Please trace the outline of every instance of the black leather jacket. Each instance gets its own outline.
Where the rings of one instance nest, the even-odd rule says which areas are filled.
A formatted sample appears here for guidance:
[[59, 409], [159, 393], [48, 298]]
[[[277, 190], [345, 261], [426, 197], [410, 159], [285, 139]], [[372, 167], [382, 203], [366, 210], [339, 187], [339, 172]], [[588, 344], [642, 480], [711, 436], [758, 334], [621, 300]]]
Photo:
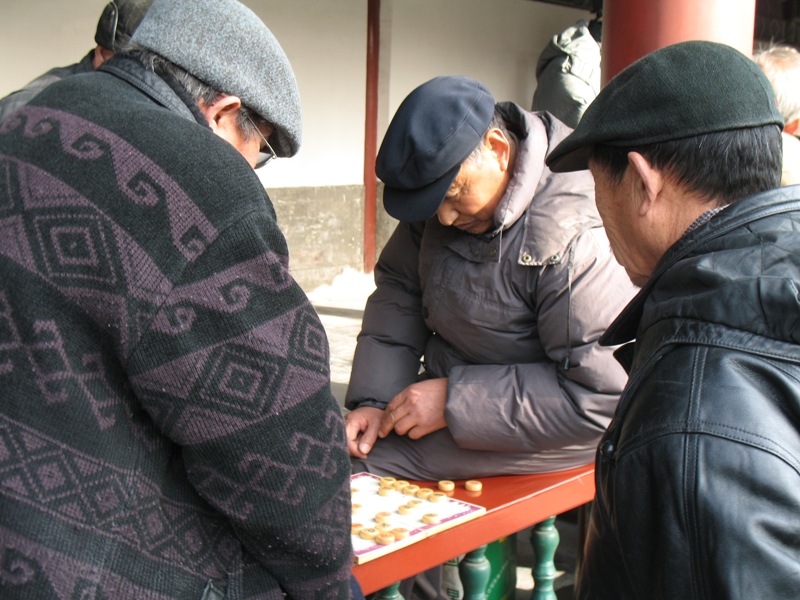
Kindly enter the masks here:
[[696, 223], [663, 257], [650, 280], [607, 331], [601, 343], [618, 344], [637, 339], [618, 350], [618, 357], [631, 375], [614, 418], [600, 444], [597, 457], [597, 495], [576, 597], [583, 599], [771, 599], [800, 597], [800, 186], [796, 186], [758, 194], [735, 203], [704, 222]]

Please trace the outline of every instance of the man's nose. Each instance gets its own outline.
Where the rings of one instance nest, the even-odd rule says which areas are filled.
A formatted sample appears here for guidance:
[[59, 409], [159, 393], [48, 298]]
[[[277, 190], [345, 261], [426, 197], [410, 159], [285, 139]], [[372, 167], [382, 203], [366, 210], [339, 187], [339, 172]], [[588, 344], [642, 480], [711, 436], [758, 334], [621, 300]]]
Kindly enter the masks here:
[[447, 207], [443, 205], [437, 211], [437, 217], [441, 224], [447, 226], [451, 226], [455, 222], [458, 217], [458, 213], [456, 210]]

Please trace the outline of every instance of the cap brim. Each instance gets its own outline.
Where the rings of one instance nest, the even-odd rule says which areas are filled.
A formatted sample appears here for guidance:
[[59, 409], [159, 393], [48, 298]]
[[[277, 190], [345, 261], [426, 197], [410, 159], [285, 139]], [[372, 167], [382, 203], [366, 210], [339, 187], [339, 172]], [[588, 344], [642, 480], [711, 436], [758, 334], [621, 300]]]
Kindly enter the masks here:
[[418, 222], [427, 220], [435, 214], [441, 205], [450, 186], [461, 168], [461, 162], [441, 177], [426, 186], [410, 190], [404, 190], [388, 186], [384, 186], [383, 199], [384, 207], [387, 213], [402, 222]]
[[550, 171], [562, 173], [578, 171], [587, 169], [592, 147], [591, 145], [582, 145], [570, 150], [570, 145], [565, 143], [570, 141], [568, 136], [549, 154], [545, 161]]

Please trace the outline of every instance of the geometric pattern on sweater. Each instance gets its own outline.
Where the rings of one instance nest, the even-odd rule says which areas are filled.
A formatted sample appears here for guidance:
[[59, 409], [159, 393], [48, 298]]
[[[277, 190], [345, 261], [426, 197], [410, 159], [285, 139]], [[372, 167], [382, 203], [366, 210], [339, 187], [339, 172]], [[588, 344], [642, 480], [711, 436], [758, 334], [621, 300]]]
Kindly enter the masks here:
[[[1, 195], [9, 202], [0, 209], [0, 254], [47, 280], [105, 327], [115, 326], [113, 338], [119, 341], [117, 354], [123, 361], [148, 325], [165, 335], [178, 335], [193, 328], [198, 308], [228, 314], [244, 309], [254, 293], [281, 292], [293, 283], [285, 268], [286, 256], [270, 253], [218, 273], [202, 281], [171, 290], [168, 281], [142, 248], [116, 223], [85, 198], [55, 177], [15, 160], [0, 160], [0, 184], [9, 193]], [[289, 314], [250, 333], [238, 348], [220, 346], [222, 355], [208, 357], [213, 347], [176, 361], [217, 361], [211, 377], [206, 377], [202, 397], [225, 402], [236, 412], [265, 414], [254, 400], [256, 396], [287, 400], [286, 405], [270, 407], [280, 412], [305, 399], [327, 383], [327, 345], [322, 328], [308, 307], [296, 326]], [[37, 381], [49, 401], [66, 401], [66, 389], [77, 387], [92, 406], [102, 430], [114, 424], [114, 416], [102, 415], [102, 408], [118, 403], [102, 380], [98, 386], [110, 395], [104, 399], [95, 398], [67, 361], [56, 322], [40, 323], [50, 351], [59, 355], [62, 367]], [[57, 111], [26, 109], [28, 118], [24, 135], [42, 134], [51, 131]], [[214, 437], [247, 426], [249, 420], [220, 411], [220, 430], [205, 433]], [[141, 374], [159, 389], [172, 388], [171, 364], [158, 373]], [[155, 173], [149, 180], [161, 182], [173, 195], [175, 183], [143, 157], [144, 171]], [[74, 117], [64, 117], [58, 124], [64, 144], [77, 137]], [[82, 356], [91, 377], [102, 379], [102, 364], [97, 356]], [[270, 374], [279, 373], [287, 365], [262, 353], [266, 349], [295, 363], [280, 381], [270, 379]], [[97, 139], [111, 140], [113, 134], [81, 120]], [[217, 405], [204, 414], [197, 413], [184, 417], [196, 423], [217, 413]], [[201, 216], [195, 218], [213, 241], [219, 235]], [[3, 124], [2, 133], [9, 133], [24, 120], [18, 116]], [[181, 191], [177, 204], [179, 208], [194, 207], [187, 214], [199, 213]], [[299, 340], [303, 347], [290, 356], [287, 346], [288, 339]], [[113, 149], [128, 144], [116, 137], [105, 147], [114, 155]], [[141, 181], [142, 177], [128, 174], [119, 181]], [[254, 354], [251, 341], [261, 346], [260, 355]], [[143, 190], [160, 197], [152, 184]], [[282, 393], [282, 389], [295, 385], [292, 394]], [[84, 135], [80, 145], [93, 148]], [[130, 165], [134, 160], [120, 161], [120, 166]], [[9, 211], [21, 213], [2, 219]], [[135, 195], [135, 201], [151, 202]], [[176, 426], [186, 424], [177, 417]], [[274, 335], [281, 326], [285, 333]]]
[[[81, 161], [89, 161], [111, 158], [118, 191], [133, 204], [152, 207], [164, 204], [168, 216], [173, 245], [189, 260], [201, 254], [218, 233], [195, 203], [167, 173], [133, 146], [115, 134], [91, 122], [61, 111], [40, 107], [26, 106], [11, 117], [0, 123], [0, 135], [8, 134], [24, 124], [23, 137], [34, 138], [57, 131], [63, 152]], [[45, 191], [42, 198], [32, 195], [26, 198], [32, 201], [41, 200], [46, 207], [48, 200], [59, 206], [59, 198]]]
[[[337, 545], [331, 546], [331, 541], [342, 540], [342, 544], [351, 545], [348, 539], [343, 540], [339, 533], [342, 529], [349, 530], [351, 522], [350, 509], [350, 489], [349, 481], [344, 484], [344, 494], [333, 494], [329, 502], [320, 508], [316, 515], [314, 527], [301, 525], [293, 530], [286, 531], [284, 535], [291, 540], [293, 544], [308, 549], [313, 553], [315, 548], [333, 547], [332, 555], [339, 556], [349, 549]], [[281, 569], [289, 569], [294, 565], [280, 544], [280, 540], [270, 539], [261, 540], [249, 534], [245, 541], [254, 543], [246, 543], [247, 547], [255, 549], [258, 558]], [[331, 593], [330, 586], [320, 585], [324, 582], [307, 579], [302, 582], [295, 582], [291, 590], [296, 598], [308, 599], [327, 598]], [[352, 565], [349, 563], [341, 566], [348, 573]], [[327, 588], [327, 592], [321, 591]]]
[[[340, 415], [330, 412], [326, 416], [326, 436], [320, 439], [301, 433], [293, 433], [287, 448], [295, 455], [292, 464], [274, 460], [261, 454], [245, 452], [234, 477], [207, 464], [202, 464], [193, 469], [194, 484], [200, 493], [213, 505], [239, 521], [245, 521], [258, 509], [250, 500], [254, 497], [270, 497], [286, 505], [297, 505], [304, 501], [306, 494], [312, 490], [307, 489], [305, 474], [315, 474], [314, 480], [331, 478], [337, 474], [337, 463], [332, 454], [341, 452], [341, 438]], [[283, 485], [275, 486], [276, 481], [281, 481]]]
[[224, 555], [226, 549], [233, 551], [235, 544], [230, 544], [231, 531], [224, 520], [211, 513], [200, 513], [196, 507], [162, 497], [158, 485], [136, 472], [128, 472], [72, 449], [4, 415], [0, 415], [0, 495], [29, 506], [66, 524], [88, 530], [94, 534], [111, 538], [158, 562], [178, 568], [191, 564], [195, 573], [210, 577], [219, 577], [232, 558]]
[[[329, 384], [328, 347], [324, 330], [309, 305], [288, 312], [244, 334], [204, 348], [130, 377], [140, 400], [166, 433], [179, 443], [187, 445], [205, 442], [268, 420], [300, 404]], [[182, 378], [176, 379], [175, 372], [182, 373]]]
[[[34, 167], [12, 160], [0, 160], [0, 186], [6, 190], [7, 205], [0, 207], [0, 254], [48, 281], [105, 327], [112, 323], [118, 328], [114, 336], [119, 341], [118, 356], [126, 357], [141, 334], [141, 328], [153, 318], [151, 313], [167, 300], [172, 285], [148, 255], [126, 231], [85, 198], [54, 177]], [[242, 286], [231, 288], [231, 281], [224, 281], [221, 274], [207, 293], [217, 292], [221, 309], [231, 312]], [[164, 332], [181, 332], [187, 329], [187, 312], [179, 306], [172, 309], [177, 316], [178, 326], [161, 326]], [[272, 263], [283, 259], [272, 257]], [[270, 284], [275, 278], [268, 276]]]
[[89, 564], [20, 536], [10, 530], [0, 526], [0, 588], [7, 590], [8, 594], [13, 595], [16, 588], [23, 588], [24, 597], [30, 597], [30, 589], [35, 585], [40, 598], [103, 600], [169, 600], [174, 597], [140, 587], [110, 570], [98, 568], [97, 564]]
[[167, 334], [178, 334], [193, 328], [198, 309], [214, 310], [224, 314], [231, 314], [246, 308], [256, 293], [273, 292], [280, 292], [291, 286], [292, 280], [284, 275], [286, 271], [275, 267], [285, 263], [285, 257], [270, 252], [250, 261], [242, 261], [230, 268], [205, 279], [199, 282], [173, 289], [153, 323], [153, 327], [159, 332]]
[[38, 321], [33, 324], [36, 336], [28, 345], [23, 343], [4, 290], [0, 290], [0, 375], [10, 375], [14, 371], [16, 363], [29, 365], [42, 397], [48, 405], [70, 401], [88, 405], [91, 409], [101, 430], [111, 427], [117, 422], [113, 410], [124, 405], [107, 383], [102, 358], [95, 353], [82, 356], [81, 369], [73, 369], [68, 358], [63, 338], [54, 321]]
[[[0, 254], [48, 281], [76, 304], [83, 307], [100, 326], [107, 327], [112, 323], [116, 326], [117, 354], [121, 357], [127, 356], [141, 332], [141, 327], [153, 317], [149, 313], [166, 299], [169, 292], [169, 281], [147, 255], [125, 231], [79, 194], [47, 173], [17, 161], [0, 159], [0, 186], [6, 190], [7, 205], [0, 208]], [[12, 215], [2, 218], [9, 210]]]

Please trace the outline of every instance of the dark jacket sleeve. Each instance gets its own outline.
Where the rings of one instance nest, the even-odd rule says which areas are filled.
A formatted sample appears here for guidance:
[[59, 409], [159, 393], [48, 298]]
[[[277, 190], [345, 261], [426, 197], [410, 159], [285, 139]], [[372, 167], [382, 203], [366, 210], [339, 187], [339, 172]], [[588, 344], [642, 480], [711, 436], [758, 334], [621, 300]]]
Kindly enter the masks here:
[[383, 407], [398, 393], [417, 379], [426, 342], [431, 334], [422, 317], [420, 280], [418, 273], [419, 246], [424, 224], [400, 223], [385, 246], [375, 270], [376, 290], [368, 300], [354, 356], [351, 377], [346, 398], [346, 406], [351, 409], [362, 405]]

